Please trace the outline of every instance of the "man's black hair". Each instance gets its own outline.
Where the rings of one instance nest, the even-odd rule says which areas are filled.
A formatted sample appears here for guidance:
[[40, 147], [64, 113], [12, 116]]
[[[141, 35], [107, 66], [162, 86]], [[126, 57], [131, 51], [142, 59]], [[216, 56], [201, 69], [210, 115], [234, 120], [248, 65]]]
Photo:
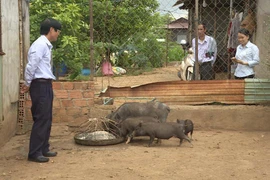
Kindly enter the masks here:
[[198, 26], [201, 25], [202, 25], [205, 30], [206, 28], [206, 24], [203, 22], [198, 22]]
[[52, 27], [56, 30], [54, 31], [61, 30], [61, 26], [60, 22], [52, 18], [48, 18], [46, 19], [41, 23], [40, 28], [40, 34], [43, 35], [47, 35], [49, 32], [51, 27]]

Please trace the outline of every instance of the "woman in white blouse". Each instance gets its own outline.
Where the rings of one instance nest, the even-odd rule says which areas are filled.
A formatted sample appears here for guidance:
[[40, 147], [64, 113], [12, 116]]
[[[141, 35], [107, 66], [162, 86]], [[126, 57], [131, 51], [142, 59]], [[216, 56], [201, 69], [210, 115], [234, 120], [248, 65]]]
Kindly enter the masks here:
[[258, 47], [254, 44], [250, 42], [250, 35], [248, 30], [246, 29], [240, 29], [238, 32], [238, 40], [240, 44], [237, 48], [235, 57], [231, 58], [233, 62], [237, 63], [237, 66], [234, 73], [235, 79], [241, 79], [250, 78], [254, 78], [255, 74], [254, 70], [254, 66], [259, 64], [259, 51]]

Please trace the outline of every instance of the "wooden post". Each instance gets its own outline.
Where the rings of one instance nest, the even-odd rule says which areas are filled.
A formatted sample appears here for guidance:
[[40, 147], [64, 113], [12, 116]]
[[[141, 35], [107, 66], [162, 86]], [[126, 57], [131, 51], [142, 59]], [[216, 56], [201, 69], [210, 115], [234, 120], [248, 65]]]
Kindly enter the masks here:
[[193, 16], [193, 9], [189, 9], [188, 16], [188, 34], [189, 32], [188, 37], [188, 41], [190, 46], [192, 43], [192, 35], [193, 23], [192, 25], [193, 19], [192, 20]]
[[89, 7], [90, 11], [89, 13], [90, 17], [89, 15], [90, 19], [89, 17], [90, 23], [90, 81], [93, 81], [94, 79], [94, 72], [95, 74], [94, 70], [95, 72], [94, 63], [95, 65], [94, 60], [94, 54], [93, 50], [94, 52], [93, 39], [94, 39], [93, 36], [93, 1], [91, 0], [89, 0]]
[[2, 19], [1, 6], [1, 0], [0, 1], [0, 55], [5, 55], [5, 54], [2, 49]]
[[195, 80], [199, 80], [199, 70], [198, 55], [198, 21], [199, 15], [198, 10], [199, 4], [199, 0], [196, 0], [195, 7], [195, 35], [196, 33], [195, 38]]

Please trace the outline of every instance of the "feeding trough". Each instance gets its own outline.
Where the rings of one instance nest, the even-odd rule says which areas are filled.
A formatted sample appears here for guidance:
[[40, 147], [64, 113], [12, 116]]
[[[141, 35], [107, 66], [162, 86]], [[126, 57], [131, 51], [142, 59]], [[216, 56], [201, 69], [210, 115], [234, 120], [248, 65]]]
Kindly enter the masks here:
[[98, 146], [111, 145], [120, 143], [124, 141], [124, 138], [120, 136], [120, 130], [116, 125], [115, 121], [105, 118], [90, 118], [90, 119], [82, 123], [78, 129], [76, 135], [75, 133], [74, 139], [77, 144], [91, 146]]

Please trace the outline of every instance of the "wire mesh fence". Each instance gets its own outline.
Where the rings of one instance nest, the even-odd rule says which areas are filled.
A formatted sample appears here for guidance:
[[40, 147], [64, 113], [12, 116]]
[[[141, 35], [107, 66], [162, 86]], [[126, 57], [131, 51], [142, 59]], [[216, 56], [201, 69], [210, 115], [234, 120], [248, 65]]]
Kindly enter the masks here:
[[[38, 30], [37, 21], [49, 16], [53, 17], [61, 21], [63, 28], [60, 39], [54, 46], [54, 55], [55, 75], [62, 76], [69, 74], [69, 79], [86, 79], [90, 74], [94, 75], [98, 85], [98, 90], [102, 90], [108, 86], [134, 86], [154, 82], [163, 81], [205, 79], [222, 80], [235, 79], [234, 73], [236, 66], [245, 66], [242, 70], [248, 69], [248, 73], [240, 76], [254, 75], [254, 78], [269, 79], [270, 75], [270, 5], [270, 1], [244, 0], [139, 0], [77, 0], [49, 1], [37, 0], [30, 3], [31, 27], [31, 42], [36, 38]], [[241, 27], [250, 31], [250, 41], [258, 47], [260, 60], [258, 64], [246, 64], [236, 63], [230, 59], [235, 56], [236, 59], [245, 61], [246, 56], [255, 56], [253, 51], [237, 55], [237, 46], [241, 44], [238, 39], [238, 31]], [[90, 39], [93, 40], [93, 59], [90, 58]], [[92, 15], [93, 26], [89, 28], [89, 20]], [[92, 27], [94, 37], [90, 38], [89, 33]], [[200, 37], [200, 33], [205, 33], [206, 37]], [[60, 70], [67, 70], [65, 74]], [[88, 10], [92, 8], [93, 14]], [[91, 65], [90, 60], [94, 61]]]
[[[266, 2], [259, 2], [255, 0], [242, 0], [238, 1], [228, 0], [223, 1], [217, 0], [199, 0], [197, 4], [196, 1], [180, 0], [174, 2], [167, 0], [159, 1], [144, 2], [122, 1], [108, 1], [104, 4], [106, 11], [102, 14], [94, 14], [94, 18], [100, 19], [102, 21], [94, 21], [94, 28], [96, 32], [94, 36], [95, 42], [100, 43], [100, 47], [105, 47], [107, 51], [99, 62], [96, 61], [102, 71], [101, 77], [113, 76], [117, 78], [103, 78], [103, 85], [122, 86], [129, 86], [147, 83], [148, 82], [178, 80], [188, 80], [197, 79], [201, 80], [216, 79], [220, 80], [235, 79], [234, 71], [248, 71], [240, 73], [240, 77], [263, 78], [269, 78], [269, 51], [270, 41], [269, 37], [270, 25], [269, 11], [266, 7], [270, 4]], [[247, 29], [249, 33], [248, 37], [251, 43], [255, 44], [259, 50], [257, 53], [252, 50], [237, 53], [237, 46], [249, 47], [246, 43], [239, 40], [238, 31], [243, 28]], [[153, 68], [160, 68], [153, 77], [146, 72]], [[253, 63], [246, 64], [239, 62], [232, 61], [231, 57], [235, 57], [243, 62], [252, 61]], [[123, 8], [122, 4], [125, 4], [128, 12], [119, 13], [119, 9]], [[169, 67], [173, 65], [173, 69], [162, 72], [162, 67]], [[143, 74], [148, 74], [147, 77], [134, 75]], [[255, 58], [259, 54], [260, 60]], [[198, 67], [198, 75], [195, 70]], [[132, 22], [130, 27], [128, 22]], [[246, 67], [239, 68], [241, 65]], [[142, 7], [137, 9], [138, 5]], [[196, 41], [198, 38], [198, 46]]]

